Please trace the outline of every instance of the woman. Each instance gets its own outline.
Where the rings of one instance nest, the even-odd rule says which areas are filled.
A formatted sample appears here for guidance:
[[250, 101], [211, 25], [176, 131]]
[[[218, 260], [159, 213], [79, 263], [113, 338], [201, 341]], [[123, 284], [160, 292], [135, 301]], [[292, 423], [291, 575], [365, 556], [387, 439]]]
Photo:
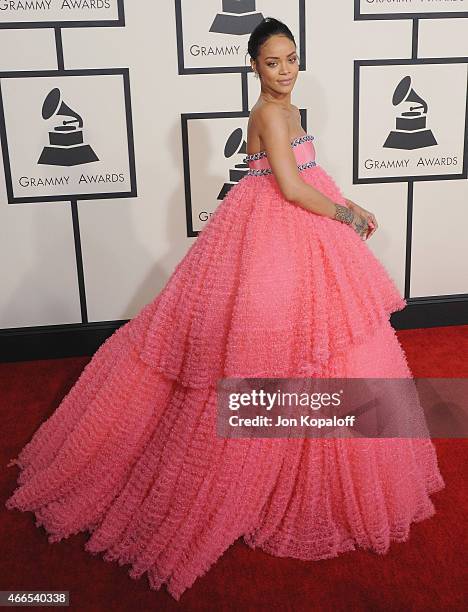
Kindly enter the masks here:
[[92, 534], [85, 547], [92, 555], [104, 551], [104, 559], [130, 565], [129, 574], [135, 579], [147, 572], [150, 588], [159, 589], [164, 583], [175, 600], [239, 538], [274, 555], [319, 560], [361, 547], [385, 554], [391, 542], [407, 540], [411, 522], [430, 517], [435, 509], [428, 495], [444, 487], [431, 440], [371, 439], [250, 438], [232, 439], [216, 435], [217, 381], [224, 377], [411, 377], [406, 358], [389, 322], [390, 313], [406, 306], [390, 277], [364, 242], [378, 227], [374, 215], [344, 197], [330, 176], [316, 161], [312, 135], [302, 131], [297, 108], [289, 102], [298, 71], [296, 47], [291, 31], [278, 20], [267, 18], [252, 33], [248, 46], [252, 65], [261, 82], [261, 94], [251, 113], [248, 128], [248, 172], [228, 193], [157, 297], [103, 343], [52, 416], [39, 429], [13, 462], [20, 466], [19, 485], [6, 506], [34, 512], [52, 543], [86, 529]]

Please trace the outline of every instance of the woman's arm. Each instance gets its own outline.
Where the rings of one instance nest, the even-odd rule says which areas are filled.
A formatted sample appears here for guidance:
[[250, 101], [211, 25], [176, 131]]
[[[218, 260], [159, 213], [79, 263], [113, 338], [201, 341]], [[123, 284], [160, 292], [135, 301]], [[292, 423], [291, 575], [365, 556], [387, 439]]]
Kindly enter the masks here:
[[317, 214], [333, 218], [335, 214], [335, 204], [320, 192], [305, 182], [300, 175], [294, 153], [291, 146], [288, 124], [282, 110], [273, 103], [267, 103], [257, 111], [258, 129], [266, 150], [269, 163], [282, 193], [285, 198]]
[[258, 127], [261, 138], [264, 143], [269, 163], [282, 193], [286, 199], [316, 214], [324, 216], [352, 225], [359, 235], [363, 236], [367, 230], [367, 223], [358, 212], [336, 203], [306, 182], [302, 179], [290, 141], [288, 124], [282, 110], [273, 103], [267, 103], [257, 111]]

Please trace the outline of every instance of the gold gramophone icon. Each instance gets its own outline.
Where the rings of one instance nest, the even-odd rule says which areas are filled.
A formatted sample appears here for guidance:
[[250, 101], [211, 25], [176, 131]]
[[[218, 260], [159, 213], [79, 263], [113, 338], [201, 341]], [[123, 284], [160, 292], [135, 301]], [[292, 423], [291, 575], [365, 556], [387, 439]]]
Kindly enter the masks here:
[[405, 76], [398, 84], [393, 94], [392, 103], [395, 106], [404, 104], [404, 109], [396, 119], [396, 129], [390, 132], [382, 147], [409, 150], [432, 146], [438, 144], [431, 130], [426, 128], [427, 115], [428, 105], [414, 90], [411, 86], [411, 76]]
[[81, 116], [70, 108], [65, 102], [61, 101], [61, 94], [59, 88], [54, 88], [47, 94], [42, 107], [42, 118], [48, 121], [53, 115], [73, 118], [64, 120], [49, 132], [49, 145], [44, 147], [38, 160], [38, 164], [62, 166], [74, 166], [99, 160], [91, 146], [83, 143], [83, 120]]
[[[224, 149], [224, 154], [225, 158], [229, 158], [233, 156], [242, 154], [245, 156], [247, 151], [245, 139], [243, 137], [243, 132], [241, 128], [235, 128], [227, 140]], [[242, 161], [242, 163], [235, 164], [233, 169], [231, 168], [229, 172], [230, 183], [225, 182], [222, 187], [217, 197], [218, 200], [222, 200], [229, 191], [248, 171], [248, 164]]]

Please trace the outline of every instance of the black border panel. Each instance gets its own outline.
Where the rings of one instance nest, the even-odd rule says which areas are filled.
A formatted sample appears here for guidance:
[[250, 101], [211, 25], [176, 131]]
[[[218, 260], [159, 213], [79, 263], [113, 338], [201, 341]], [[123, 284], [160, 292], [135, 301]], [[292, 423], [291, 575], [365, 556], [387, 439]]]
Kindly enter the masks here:
[[[0, 330], [0, 363], [43, 359], [56, 359], [77, 356], [92, 356], [100, 345], [120, 327], [129, 321], [129, 319], [92, 323], [15, 328]], [[407, 329], [468, 325], [468, 295], [428, 298], [414, 298], [409, 300], [406, 308], [391, 315], [390, 322], [396, 330]]]

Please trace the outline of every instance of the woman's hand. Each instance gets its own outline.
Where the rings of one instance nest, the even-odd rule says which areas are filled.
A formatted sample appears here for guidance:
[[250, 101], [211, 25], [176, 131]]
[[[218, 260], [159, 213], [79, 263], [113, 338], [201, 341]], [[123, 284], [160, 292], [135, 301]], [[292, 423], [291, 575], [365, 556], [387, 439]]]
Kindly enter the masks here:
[[357, 210], [352, 210], [353, 218], [350, 225], [356, 232], [362, 240], [366, 240], [370, 229], [366, 218], [360, 214]]
[[366, 218], [360, 214], [357, 210], [352, 209], [350, 206], [346, 206], [342, 204], [334, 203], [335, 207], [335, 213], [333, 218], [340, 222], [347, 224], [359, 235], [362, 240], [365, 240], [369, 231], [369, 226]]
[[350, 200], [345, 198], [345, 201], [350, 209], [354, 212], [363, 217], [367, 222], [370, 230], [365, 237], [366, 240], [371, 237], [378, 227], [377, 221], [373, 213], [363, 208], [354, 202]]

